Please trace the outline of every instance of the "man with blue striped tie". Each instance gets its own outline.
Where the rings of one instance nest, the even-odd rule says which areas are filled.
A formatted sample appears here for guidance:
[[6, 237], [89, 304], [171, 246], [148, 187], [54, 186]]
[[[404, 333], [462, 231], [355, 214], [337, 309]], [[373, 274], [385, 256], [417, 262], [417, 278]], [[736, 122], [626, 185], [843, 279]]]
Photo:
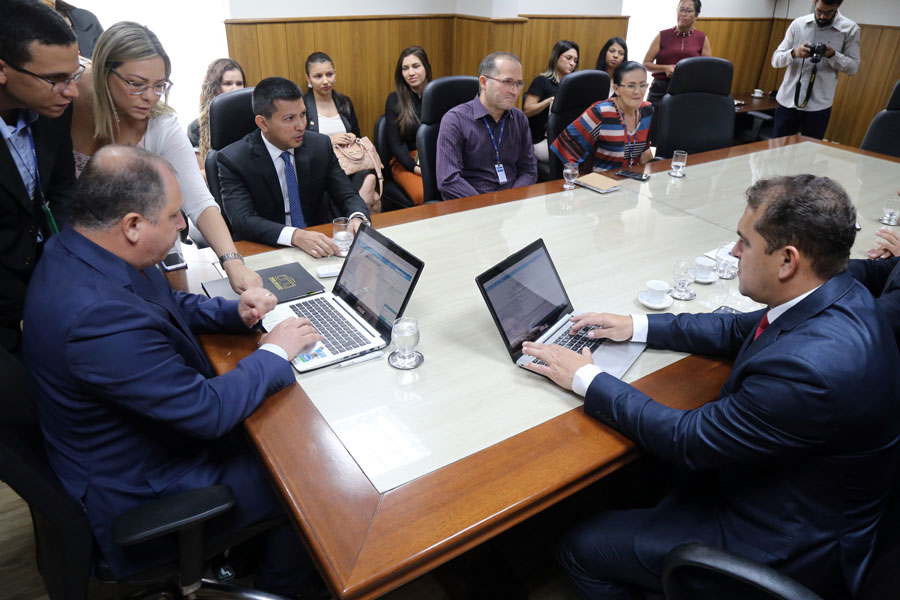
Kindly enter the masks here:
[[325, 223], [338, 216], [349, 216], [356, 228], [370, 217], [365, 203], [344, 173], [332, 149], [328, 136], [307, 130], [306, 110], [300, 90], [292, 81], [279, 77], [270, 77], [261, 81], [253, 90], [252, 103], [258, 129], [219, 152], [218, 161], [222, 200], [236, 238], [272, 245], [296, 246], [316, 258], [334, 255], [338, 250], [331, 237], [304, 228]]

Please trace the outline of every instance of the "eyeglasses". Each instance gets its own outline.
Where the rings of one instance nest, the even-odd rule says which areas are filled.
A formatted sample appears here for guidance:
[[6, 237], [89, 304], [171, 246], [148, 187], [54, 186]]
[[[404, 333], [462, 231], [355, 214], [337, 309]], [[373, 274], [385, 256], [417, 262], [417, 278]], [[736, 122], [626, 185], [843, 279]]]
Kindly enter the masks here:
[[823, 11], [815, 7], [814, 11], [816, 15], [827, 18], [830, 18], [835, 16], [837, 12], [837, 9], [833, 9], [828, 11]]
[[488, 76], [484, 76], [487, 78], [496, 81], [507, 88], [512, 89], [520, 89], [524, 87], [525, 83], [524, 81], [520, 80], [517, 81], [512, 79], [499, 79]]
[[156, 84], [151, 85], [144, 82], [132, 81], [128, 79], [117, 71], [114, 67], [109, 70], [127, 84], [130, 88], [128, 93], [136, 96], [144, 94], [147, 90], [152, 88], [153, 93], [158, 96], [162, 96], [171, 88], [172, 83], [168, 81], [164, 81]]
[[684, 8], [680, 7], [677, 12], [680, 14], [690, 15], [695, 13], [695, 10], [691, 8]]
[[649, 84], [645, 82], [639, 84], [631, 83], [625, 84], [621, 84], [617, 87], [625, 88], [630, 92], [634, 92], [638, 90], [642, 92], [646, 91], [649, 86]]
[[32, 76], [50, 84], [52, 93], [58, 93], [67, 88], [70, 83], [79, 81], [85, 70], [85, 66], [81, 64], [75, 72], [68, 76], [62, 75], [51, 78], [35, 73], [23, 68], [7, 63], [12, 69]]

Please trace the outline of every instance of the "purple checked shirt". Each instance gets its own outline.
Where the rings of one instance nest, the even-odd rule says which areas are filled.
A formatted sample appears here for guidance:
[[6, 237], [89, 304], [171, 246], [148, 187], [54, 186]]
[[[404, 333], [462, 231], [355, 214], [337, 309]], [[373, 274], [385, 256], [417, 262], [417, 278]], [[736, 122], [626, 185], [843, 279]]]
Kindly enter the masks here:
[[[436, 171], [438, 186], [442, 196], [446, 200], [519, 187], [536, 183], [537, 169], [527, 117], [521, 110], [514, 108], [506, 112], [499, 122], [495, 122], [477, 96], [472, 101], [456, 106], [445, 114], [441, 121], [437, 144]], [[494, 139], [499, 145], [501, 161], [508, 181], [500, 185], [495, 167], [495, 151], [485, 120], [490, 124]], [[501, 124], [504, 120], [502, 141], [500, 137]]]

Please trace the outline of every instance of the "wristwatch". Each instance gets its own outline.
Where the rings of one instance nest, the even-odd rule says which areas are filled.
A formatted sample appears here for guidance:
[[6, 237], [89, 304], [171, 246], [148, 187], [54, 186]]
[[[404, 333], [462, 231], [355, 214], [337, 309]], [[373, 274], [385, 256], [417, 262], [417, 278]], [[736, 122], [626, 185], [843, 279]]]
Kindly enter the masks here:
[[219, 258], [220, 265], [224, 268], [224, 264], [228, 261], [234, 259], [239, 259], [244, 264], [244, 257], [239, 253], [235, 252], [231, 252], [222, 255]]
[[353, 220], [351, 219], [357, 218], [361, 219], [367, 226], [371, 226], [371, 223], [368, 217], [363, 213], [358, 211], [353, 213], [348, 217], [348, 221]]

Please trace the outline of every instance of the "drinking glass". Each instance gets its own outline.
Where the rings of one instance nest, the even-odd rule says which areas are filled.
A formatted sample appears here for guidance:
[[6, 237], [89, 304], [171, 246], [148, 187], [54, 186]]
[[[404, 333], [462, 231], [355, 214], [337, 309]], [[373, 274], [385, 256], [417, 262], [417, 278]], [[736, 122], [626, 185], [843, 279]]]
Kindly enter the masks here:
[[563, 175], [565, 181], [563, 188], [566, 190], [571, 190], [575, 188], [574, 182], [578, 175], [578, 165], [572, 162], [568, 162], [564, 164]]
[[338, 217], [333, 220], [333, 241], [339, 250], [338, 255], [346, 258], [353, 240], [353, 231], [348, 217]]
[[730, 243], [724, 243], [717, 248], [716, 257], [716, 265], [715, 272], [718, 277], [725, 280], [732, 279], [737, 275], [738, 261], [737, 257], [733, 256], [731, 252], [733, 245]]
[[878, 221], [886, 225], [893, 226], [898, 225], [898, 216], [900, 216], [900, 199], [894, 197], [890, 197], [884, 202], [883, 215]]
[[396, 368], [406, 370], [417, 368], [424, 360], [423, 355], [415, 350], [420, 338], [417, 319], [409, 317], [402, 317], [395, 320], [393, 324], [391, 338], [395, 349], [388, 357], [389, 364]]
[[674, 298], [680, 300], [691, 300], [695, 298], [696, 294], [690, 287], [690, 283], [694, 281], [695, 275], [694, 261], [689, 259], [678, 259], [675, 264], [673, 275], [676, 286], [669, 294]]
[[685, 176], [684, 170], [686, 165], [687, 157], [687, 151], [676, 150], [673, 154], [671, 163], [672, 169], [667, 173], [671, 176], [680, 178]]

